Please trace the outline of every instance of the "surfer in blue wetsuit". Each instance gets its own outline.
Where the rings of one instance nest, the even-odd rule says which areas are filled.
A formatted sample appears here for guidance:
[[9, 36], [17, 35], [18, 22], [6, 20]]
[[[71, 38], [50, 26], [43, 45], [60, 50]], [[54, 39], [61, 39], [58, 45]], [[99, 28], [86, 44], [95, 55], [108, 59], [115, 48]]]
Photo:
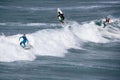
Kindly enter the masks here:
[[26, 36], [26, 34], [25, 34], [19, 38], [20, 41], [21, 37], [23, 39], [20, 43], [20, 47], [21, 45], [24, 49], [26, 46], [26, 42], [28, 42], [28, 40]]
[[64, 20], [65, 18], [63, 13], [62, 15], [59, 11], [58, 14], [58, 16], [57, 16], [59, 20], [62, 24], [64, 24]]

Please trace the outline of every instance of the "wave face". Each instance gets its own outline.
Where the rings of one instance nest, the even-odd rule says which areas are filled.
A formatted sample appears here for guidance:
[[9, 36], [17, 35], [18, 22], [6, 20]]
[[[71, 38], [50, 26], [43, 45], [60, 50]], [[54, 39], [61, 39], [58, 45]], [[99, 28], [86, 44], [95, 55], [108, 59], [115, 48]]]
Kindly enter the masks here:
[[[105, 29], [101, 26], [99, 26], [95, 25], [94, 21], [88, 22], [86, 22], [82, 24], [80, 24], [74, 21], [68, 21], [68, 25], [65, 26], [67, 27], [60, 29], [51, 29], [41, 30], [27, 35], [28, 38], [30, 43], [33, 47], [32, 49], [28, 50], [21, 49], [21, 48], [19, 45], [19, 40], [18, 40], [20, 36], [22, 36], [23, 35], [19, 34], [11, 36], [3, 36], [5, 35], [0, 36], [0, 55], [0, 61], [7, 61], [9, 62], [19, 60], [33, 60], [35, 59], [37, 55], [52, 56], [63, 57], [67, 53], [67, 49], [74, 48], [82, 48], [82, 44], [87, 42], [100, 43], [108, 43], [120, 40], [120, 28], [118, 22], [119, 24], [119, 19], [115, 20], [114, 21], [111, 25], [108, 25]], [[117, 26], [119, 27], [114, 27], [113, 25]], [[46, 23], [45, 25], [47, 25]], [[6, 55], [3, 55], [4, 54]]]

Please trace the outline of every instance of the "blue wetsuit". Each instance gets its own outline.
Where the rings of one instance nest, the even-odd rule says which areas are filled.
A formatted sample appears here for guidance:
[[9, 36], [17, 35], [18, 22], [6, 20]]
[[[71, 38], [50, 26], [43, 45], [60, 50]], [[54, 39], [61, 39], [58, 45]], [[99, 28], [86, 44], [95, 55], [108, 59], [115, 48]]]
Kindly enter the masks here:
[[22, 47], [26, 47], [25, 43], [29, 41], [28, 40], [26, 37], [27, 36], [23, 36], [19, 38], [19, 41], [22, 37], [23, 39], [24, 40], [20, 42], [20, 44]]

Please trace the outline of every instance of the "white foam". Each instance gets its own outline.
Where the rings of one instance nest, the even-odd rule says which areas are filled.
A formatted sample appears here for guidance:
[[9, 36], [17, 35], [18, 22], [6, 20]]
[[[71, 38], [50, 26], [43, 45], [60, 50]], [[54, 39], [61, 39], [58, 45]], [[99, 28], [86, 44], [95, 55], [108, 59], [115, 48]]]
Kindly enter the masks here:
[[10, 36], [8, 37], [4, 36], [0, 36], [0, 43], [1, 41], [0, 48], [0, 61], [11, 62], [11, 61], [22, 60], [30, 60], [30, 61], [35, 59], [35, 56], [31, 53], [22, 49], [21, 50], [21, 46], [20, 48], [18, 44], [19, 44], [18, 37], [18, 35], [14, 35], [16, 36]]
[[74, 38], [75, 37], [71, 35], [68, 29], [68, 31], [67, 31], [63, 29], [52, 30], [52, 29], [50, 30], [45, 30], [36, 32], [32, 34], [27, 34], [27, 36], [31, 45], [34, 47], [29, 50], [25, 50], [19, 46], [19, 37], [22, 35], [6, 36], [8, 37], [4, 36], [0, 36], [0, 43], [1, 41], [0, 48], [0, 61], [4, 61], [9, 62], [19, 60], [33, 60], [35, 59], [37, 55], [52, 56], [62, 57], [66, 55], [64, 54], [67, 53], [67, 49], [75, 46], [76, 42]]
[[27, 23], [15, 22], [7, 22], [3, 23], [0, 23], [1, 26], [35, 26], [33, 27], [42, 26], [48, 26], [46, 27], [50, 26], [51, 28], [51, 26], [55, 27], [56, 26], [61, 26], [59, 24], [51, 23]]
[[29, 7], [17, 6], [0, 6], [0, 8], [7, 9], [13, 9], [22, 10], [26, 10], [39, 11], [52, 10], [56, 10], [56, 8], [52, 8], [44, 7]]
[[[95, 25], [93, 21], [91, 22], [86, 22], [82, 24], [76, 23], [78, 22], [70, 21], [66, 26], [65, 28], [57, 29], [49, 29], [41, 30], [31, 34], [27, 34], [28, 39], [30, 43], [30, 44], [34, 47], [29, 50], [25, 50], [19, 46], [19, 37], [23, 35], [20, 34], [11, 36], [3, 36], [5, 35], [0, 36], [0, 61], [8, 62], [20, 60], [29, 60], [31, 61], [37, 58], [35, 57], [39, 55], [45, 56], [49, 56], [64, 57], [67, 52], [67, 49], [72, 48], [76, 48], [82, 46], [82, 43], [87, 42], [104, 43], [110, 42], [111, 40], [116, 39], [120, 40], [120, 29], [116, 27], [111, 26], [107, 26], [107, 28], [104, 28], [100, 26]], [[72, 27], [70, 28], [69, 29], [69, 24]]]
[[[112, 40], [115, 39], [120, 39], [120, 29], [118, 27], [114, 27], [111, 25], [112, 26], [109, 25], [105, 28], [104, 29], [102, 24], [102, 26], [99, 26], [95, 25], [93, 21], [89, 22], [85, 22], [82, 24], [78, 24], [80, 23], [74, 22], [72, 20], [72, 25], [70, 21], [70, 25], [72, 26], [72, 32], [78, 37], [84, 41], [88, 41], [98, 43], [104, 43], [109, 42], [112, 38]], [[115, 24], [116, 23], [112, 23], [111, 21], [111, 24]], [[119, 26], [119, 24], [116, 24], [117, 25], [115, 26]], [[117, 22], [115, 21], [114, 20], [113, 18], [113, 21], [114, 22]], [[109, 36], [109, 40], [108, 38]]]
[[74, 34], [78, 36], [78, 37], [84, 41], [87, 41], [99, 43], [102, 42], [100, 43], [104, 42], [102, 43], [109, 41], [103, 37], [102, 36], [100, 32], [96, 26], [95, 27], [94, 23], [85, 23], [81, 25], [75, 22], [73, 26], [74, 26], [73, 29]]

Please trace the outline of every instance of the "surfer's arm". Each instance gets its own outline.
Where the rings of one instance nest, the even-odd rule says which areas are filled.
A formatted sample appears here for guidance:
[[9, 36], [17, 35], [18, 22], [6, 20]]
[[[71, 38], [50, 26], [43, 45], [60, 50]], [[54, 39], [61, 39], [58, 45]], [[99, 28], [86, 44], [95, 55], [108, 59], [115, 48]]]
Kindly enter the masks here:
[[61, 17], [61, 14], [58, 14], [57, 17]]
[[57, 15], [58, 18], [60, 15]]
[[20, 37], [19, 40], [20, 42], [20, 39], [23, 37]]

